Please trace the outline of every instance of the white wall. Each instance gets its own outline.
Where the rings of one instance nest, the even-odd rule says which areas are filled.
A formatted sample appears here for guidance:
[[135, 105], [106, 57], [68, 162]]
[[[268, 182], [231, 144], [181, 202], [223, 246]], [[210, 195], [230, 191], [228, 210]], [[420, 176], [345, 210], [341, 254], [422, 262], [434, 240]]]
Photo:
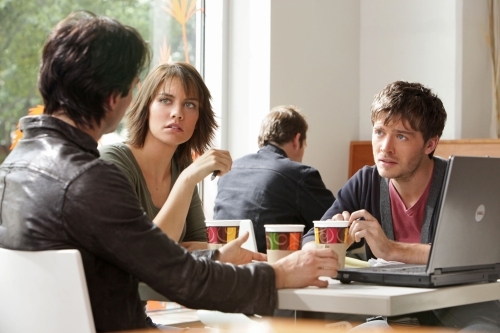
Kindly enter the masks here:
[[490, 59], [490, 55], [486, 37], [488, 32], [488, 2], [484, 0], [479, 1], [463, 1], [462, 50], [462, 79], [461, 96], [460, 94], [462, 116], [461, 133], [456, 138], [486, 138], [490, 136], [489, 131], [493, 106], [492, 77], [492, 67]]
[[[225, 22], [222, 18], [212, 19], [220, 27], [225, 24], [218, 35], [222, 40], [222, 45], [206, 42], [206, 61], [207, 83], [213, 93], [212, 78], [222, 73], [222, 83], [215, 84], [215, 104], [221, 107], [219, 111], [223, 131], [219, 146], [230, 150], [234, 159], [257, 150], [257, 134], [261, 120], [271, 107], [281, 104], [295, 104], [303, 110], [309, 123], [308, 142], [304, 163], [318, 168], [327, 186], [335, 193], [346, 182], [350, 140], [369, 140], [371, 135], [370, 106], [374, 95], [387, 84], [396, 80], [418, 81], [430, 87], [442, 100], [448, 113], [448, 120], [442, 139], [489, 137], [489, 125], [491, 117], [491, 68], [485, 37], [487, 30], [487, 0], [284, 0], [209, 0], [207, 4], [207, 37], [211, 21], [210, 7], [219, 5], [224, 10]], [[210, 182], [205, 200], [206, 214], [210, 214], [216, 187], [215, 182]], [[209, 54], [220, 54], [211, 60]]]
[[226, 122], [228, 126], [226, 130], [227, 136], [222, 143], [223, 147], [229, 149], [234, 159], [254, 151], [257, 146], [257, 135], [261, 120], [269, 110], [270, 88], [270, 46], [271, 0], [254, 1], [250, 0], [237, 1], [229, 1], [229, 23], [228, 50], [229, 58], [227, 63], [228, 71], [228, 85], [227, 90], [228, 112]]
[[413, 82], [421, 82], [433, 90], [441, 98], [449, 117], [442, 137], [455, 138], [455, 116], [453, 112], [456, 108], [455, 93], [457, 89], [457, 60], [456, 11], [458, 1], [452, 0], [377, 0], [377, 1], [361, 1], [360, 95], [360, 139], [367, 140], [371, 139], [370, 107], [374, 96], [387, 84], [397, 80]]
[[348, 168], [349, 142], [358, 138], [359, 82], [359, 13], [360, 9], [359, 1], [345, 0], [336, 1], [324, 0], [272, 0], [271, 7], [270, 103], [268, 108], [282, 104], [296, 104], [304, 113], [309, 125], [307, 136], [307, 147], [303, 162], [318, 169], [327, 187], [336, 193], [347, 179]]
[[460, 0], [385, 0], [369, 1], [361, 0], [360, 93], [360, 139], [369, 140], [371, 131], [370, 114], [370, 106], [374, 95], [387, 84], [396, 80], [401, 80], [421, 82], [433, 90], [441, 98], [448, 113], [448, 119], [442, 138], [447, 139], [472, 138], [489, 138], [492, 103], [491, 76], [491, 67], [486, 39], [488, 25], [487, 0], [466, 1]]
[[303, 110], [309, 124], [308, 145], [303, 163], [315, 166], [321, 173], [326, 185], [335, 192], [342, 186], [347, 178], [347, 159], [350, 141], [358, 138], [359, 44], [359, 2], [348, 0], [337, 1], [315, 0], [271, 0], [263, 1], [239, 0], [229, 2], [228, 74], [227, 100], [228, 106], [226, 141], [222, 139], [222, 146], [230, 150], [234, 159], [257, 151], [257, 136], [261, 121], [273, 106], [284, 104], [294, 104]]

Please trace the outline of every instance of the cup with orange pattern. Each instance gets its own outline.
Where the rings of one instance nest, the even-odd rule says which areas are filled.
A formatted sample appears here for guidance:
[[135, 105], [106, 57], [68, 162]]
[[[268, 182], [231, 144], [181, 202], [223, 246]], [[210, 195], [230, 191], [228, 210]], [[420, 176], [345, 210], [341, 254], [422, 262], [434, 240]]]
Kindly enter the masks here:
[[314, 229], [316, 248], [331, 248], [338, 256], [339, 268], [344, 268], [345, 264], [346, 251], [348, 247], [349, 223], [348, 221], [342, 221], [326, 220], [324, 221], [313, 221], [314, 225]]

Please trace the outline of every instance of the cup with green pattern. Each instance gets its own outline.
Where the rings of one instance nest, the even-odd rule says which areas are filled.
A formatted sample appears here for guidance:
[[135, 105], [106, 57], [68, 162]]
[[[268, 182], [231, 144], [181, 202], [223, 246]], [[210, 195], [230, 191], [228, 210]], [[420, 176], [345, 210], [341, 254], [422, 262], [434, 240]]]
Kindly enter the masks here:
[[266, 236], [266, 242], [268, 262], [271, 263], [275, 262], [284, 257], [296, 251], [301, 249], [302, 242], [302, 238], [305, 226], [292, 224], [288, 225], [264, 225]]

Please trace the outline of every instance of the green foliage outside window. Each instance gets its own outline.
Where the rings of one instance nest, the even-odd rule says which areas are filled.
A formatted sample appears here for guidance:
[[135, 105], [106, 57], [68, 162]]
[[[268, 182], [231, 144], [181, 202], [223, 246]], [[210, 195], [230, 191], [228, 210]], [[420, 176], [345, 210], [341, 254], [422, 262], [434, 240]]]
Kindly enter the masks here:
[[[48, 34], [56, 23], [73, 11], [78, 10], [87, 10], [99, 15], [104, 15], [117, 19], [122, 23], [136, 28], [146, 40], [150, 42], [153, 53], [153, 66], [162, 61], [172, 60], [194, 62], [196, 42], [196, 20], [191, 18], [196, 0], [4, 0], [0, 0], [0, 159], [0, 163], [8, 153], [11, 142], [11, 136], [20, 118], [27, 115], [29, 109], [43, 103], [37, 88], [37, 78], [41, 49]], [[182, 16], [185, 20], [183, 27]]]

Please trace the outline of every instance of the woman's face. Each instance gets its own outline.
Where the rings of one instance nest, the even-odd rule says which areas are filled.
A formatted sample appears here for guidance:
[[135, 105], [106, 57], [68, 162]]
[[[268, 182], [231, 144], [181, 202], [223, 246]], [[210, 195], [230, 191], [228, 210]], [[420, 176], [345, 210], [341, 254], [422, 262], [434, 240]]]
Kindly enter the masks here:
[[182, 83], [178, 78], [167, 79], [165, 83], [160, 86], [149, 108], [150, 113], [149, 118], [149, 131], [147, 135], [168, 145], [177, 146], [189, 140], [193, 135], [199, 116], [199, 100], [197, 96], [187, 96]]

